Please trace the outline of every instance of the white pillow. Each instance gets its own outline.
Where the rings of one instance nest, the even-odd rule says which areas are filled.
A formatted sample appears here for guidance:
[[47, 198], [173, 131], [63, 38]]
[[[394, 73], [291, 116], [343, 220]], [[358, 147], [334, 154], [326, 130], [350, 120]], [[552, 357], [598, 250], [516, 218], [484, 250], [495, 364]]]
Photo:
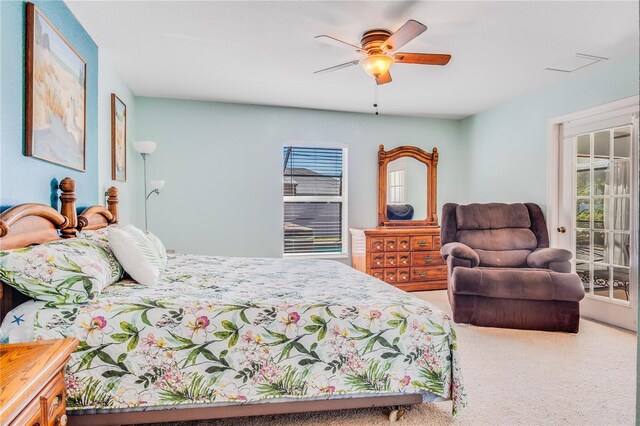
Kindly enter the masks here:
[[161, 241], [154, 235], [147, 231], [143, 231], [129, 224], [118, 226], [110, 226], [108, 233], [109, 244], [115, 256], [126, 272], [135, 280], [139, 283], [145, 285], [153, 285], [157, 284], [164, 270], [167, 261], [166, 250]]

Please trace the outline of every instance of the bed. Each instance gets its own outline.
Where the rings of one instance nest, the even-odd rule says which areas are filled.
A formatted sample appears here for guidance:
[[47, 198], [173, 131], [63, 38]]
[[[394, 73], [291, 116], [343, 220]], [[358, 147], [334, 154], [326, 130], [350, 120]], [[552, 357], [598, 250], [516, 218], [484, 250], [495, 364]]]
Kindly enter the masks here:
[[[25, 299], [3, 284], [2, 315], [22, 317], [22, 322], [3, 321], [2, 334], [12, 342], [77, 336], [81, 343], [67, 366], [67, 406], [72, 424], [140, 423], [377, 406], [394, 406], [452, 399], [454, 414], [466, 404], [458, 357], [455, 331], [448, 317], [432, 305], [338, 262], [311, 260], [261, 259], [187, 255], [170, 256], [160, 285], [143, 286], [128, 278], [107, 287], [98, 297], [86, 304], [61, 305]], [[99, 230], [117, 222], [117, 191], [111, 189], [108, 208], [94, 206], [75, 217], [75, 186], [65, 179], [61, 184], [62, 214], [43, 205], [25, 204], [0, 214], [0, 241], [2, 249], [23, 247], [61, 238], [74, 238], [76, 229]]]

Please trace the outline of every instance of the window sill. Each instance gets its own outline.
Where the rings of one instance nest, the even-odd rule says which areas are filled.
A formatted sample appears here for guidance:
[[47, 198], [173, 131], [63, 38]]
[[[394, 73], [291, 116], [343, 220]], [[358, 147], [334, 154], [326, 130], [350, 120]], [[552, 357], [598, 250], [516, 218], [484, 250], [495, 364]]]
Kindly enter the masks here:
[[309, 253], [302, 254], [285, 254], [282, 256], [286, 259], [345, 259], [349, 257], [347, 253], [329, 253], [325, 254]]

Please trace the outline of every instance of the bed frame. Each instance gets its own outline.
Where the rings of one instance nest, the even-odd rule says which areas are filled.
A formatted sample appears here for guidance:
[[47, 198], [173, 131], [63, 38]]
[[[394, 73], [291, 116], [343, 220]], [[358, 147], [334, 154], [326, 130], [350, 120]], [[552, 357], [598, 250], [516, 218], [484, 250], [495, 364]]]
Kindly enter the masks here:
[[[310, 401], [306, 400], [233, 404], [221, 406], [189, 406], [184, 408], [177, 406], [139, 411], [74, 415], [73, 411], [68, 413], [70, 425], [101, 425], [134, 424], [210, 419], [279, 414], [375, 407], [388, 407], [392, 417], [399, 418], [398, 410], [390, 407], [399, 407], [423, 403], [421, 394], [403, 394], [402, 395], [382, 396], [378, 395], [347, 398], [334, 398]], [[107, 192], [107, 207], [98, 205], [89, 207], [78, 215], [76, 209], [75, 182], [70, 178], [65, 178], [59, 183], [61, 207], [60, 212], [47, 205], [35, 203], [26, 203], [9, 208], [0, 214], [0, 250], [16, 249], [62, 239], [75, 237], [80, 230], [94, 230], [107, 227], [118, 222], [118, 188], [110, 187]], [[30, 299], [4, 283], [0, 283], [0, 322], [10, 310]]]

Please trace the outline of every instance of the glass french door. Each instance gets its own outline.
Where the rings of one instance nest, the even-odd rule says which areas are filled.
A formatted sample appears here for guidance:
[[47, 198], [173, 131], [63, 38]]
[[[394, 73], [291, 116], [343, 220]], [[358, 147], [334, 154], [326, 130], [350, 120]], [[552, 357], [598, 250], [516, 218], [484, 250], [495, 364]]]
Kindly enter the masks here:
[[562, 226], [557, 230], [567, 235], [558, 240], [574, 253], [573, 262], [574, 270], [581, 279], [587, 296], [581, 304], [581, 313], [587, 317], [629, 329], [636, 330], [637, 288], [638, 279], [637, 262], [637, 238], [638, 172], [637, 119], [630, 115], [595, 123], [591, 127], [583, 125], [564, 133], [562, 170], [564, 190], [560, 223], [569, 223], [570, 227]]

